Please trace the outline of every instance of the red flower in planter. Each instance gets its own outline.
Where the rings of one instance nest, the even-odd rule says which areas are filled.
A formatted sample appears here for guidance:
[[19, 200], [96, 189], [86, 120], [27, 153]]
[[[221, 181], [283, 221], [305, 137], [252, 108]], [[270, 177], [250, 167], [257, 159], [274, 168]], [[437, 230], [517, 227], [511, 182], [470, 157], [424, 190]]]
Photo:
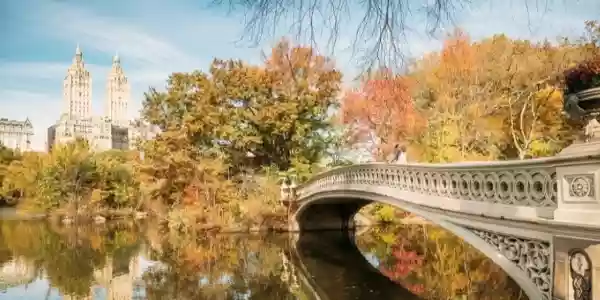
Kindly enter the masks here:
[[566, 87], [566, 94], [577, 93], [591, 88], [600, 87], [600, 56], [596, 56], [595, 58], [588, 61], [584, 62], [579, 65], [564, 72], [564, 75]]

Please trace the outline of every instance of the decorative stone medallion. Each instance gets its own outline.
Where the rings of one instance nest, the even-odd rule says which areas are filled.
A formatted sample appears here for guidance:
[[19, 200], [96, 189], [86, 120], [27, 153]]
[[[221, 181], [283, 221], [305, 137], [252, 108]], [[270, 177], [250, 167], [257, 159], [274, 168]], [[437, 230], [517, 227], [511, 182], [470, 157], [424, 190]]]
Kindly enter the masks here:
[[580, 175], [570, 175], [565, 177], [569, 185], [569, 195], [572, 197], [584, 198], [585, 197], [594, 197], [594, 179], [593, 175], [589, 174], [584, 174]]
[[592, 300], [592, 264], [591, 260], [585, 251], [580, 249], [574, 249], [569, 252], [569, 256], [570, 272], [572, 280], [572, 285], [574, 297], [574, 300]]

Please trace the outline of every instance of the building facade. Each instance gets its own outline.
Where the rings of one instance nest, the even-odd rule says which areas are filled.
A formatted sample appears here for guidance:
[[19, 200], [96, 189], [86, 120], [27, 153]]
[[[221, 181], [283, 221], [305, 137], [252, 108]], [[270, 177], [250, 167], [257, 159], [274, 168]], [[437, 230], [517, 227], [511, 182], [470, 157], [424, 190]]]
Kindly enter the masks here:
[[31, 144], [31, 138], [33, 135], [33, 127], [29, 119], [27, 119], [24, 121], [10, 120], [6, 118], [0, 118], [0, 144], [12, 149], [23, 151], [29, 151]]
[[70, 67], [68, 68], [67, 73], [63, 82], [63, 97], [65, 105], [63, 113], [67, 114], [70, 118], [85, 119], [91, 117], [92, 79], [90, 73], [85, 68], [82, 52], [78, 45]]
[[[112, 124], [110, 123], [110, 119], [104, 117], [76, 118], [67, 114], [63, 114], [56, 124], [52, 125], [48, 130], [48, 138], [49, 150], [51, 150], [53, 145], [58, 144], [62, 144], [72, 142], [79, 138], [88, 141], [92, 149], [103, 150], [112, 149]], [[120, 149], [127, 149], [126, 148], [118, 148]]]
[[92, 78], [90, 73], [86, 70], [82, 50], [77, 46], [72, 63], [68, 69], [63, 84], [63, 96], [65, 105], [62, 115], [56, 123], [48, 128], [48, 151], [52, 151], [53, 145], [71, 142], [78, 138], [87, 140], [93, 150], [100, 151], [114, 149], [131, 149], [135, 147], [137, 139], [148, 139], [153, 137], [156, 133], [151, 126], [144, 125], [128, 120], [128, 108], [131, 94], [129, 81], [121, 65], [121, 60], [117, 54], [113, 57], [111, 70], [108, 75], [106, 87], [106, 98], [104, 104], [104, 116], [92, 116], [91, 111], [92, 89]]

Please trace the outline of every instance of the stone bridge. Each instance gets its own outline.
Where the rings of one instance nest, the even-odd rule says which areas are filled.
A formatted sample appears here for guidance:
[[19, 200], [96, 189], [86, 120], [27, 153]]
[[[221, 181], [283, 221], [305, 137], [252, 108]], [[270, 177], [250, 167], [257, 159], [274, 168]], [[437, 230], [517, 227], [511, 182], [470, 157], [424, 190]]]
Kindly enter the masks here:
[[291, 230], [303, 232], [310, 230], [345, 230], [354, 228], [354, 216], [361, 207], [373, 202], [386, 203], [420, 216], [454, 233], [486, 255], [505, 270], [523, 289], [532, 300], [545, 299], [600, 299], [600, 178], [600, 155], [569, 155], [548, 158], [516, 161], [445, 164], [414, 164], [396, 165], [375, 163], [336, 168], [318, 175], [299, 186], [286, 186], [282, 188], [282, 195], [292, 208]]

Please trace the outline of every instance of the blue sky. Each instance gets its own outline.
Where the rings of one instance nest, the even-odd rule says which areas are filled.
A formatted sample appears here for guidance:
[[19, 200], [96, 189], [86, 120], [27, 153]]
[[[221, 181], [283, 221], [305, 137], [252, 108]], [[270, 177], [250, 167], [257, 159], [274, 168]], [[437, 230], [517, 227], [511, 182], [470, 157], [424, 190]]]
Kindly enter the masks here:
[[[163, 1], [159, 0], [84, 1], [80, 0], [2, 0], [0, 4], [0, 37], [2, 41], [0, 48], [0, 117], [22, 120], [28, 117], [32, 120], [35, 130], [32, 147], [37, 150], [45, 149], [46, 129], [59, 117], [62, 107], [61, 88], [63, 79], [78, 42], [83, 50], [86, 65], [93, 77], [93, 93], [92, 98], [94, 113], [101, 115], [105, 91], [105, 81], [111, 62], [111, 57], [118, 51], [126, 73], [132, 83], [131, 117], [135, 117], [141, 105], [143, 94], [149, 86], [164, 87], [166, 78], [171, 72], [205, 69], [213, 58], [238, 58], [254, 63], [260, 62], [262, 49], [267, 49], [279, 36], [270, 37], [258, 46], [237, 42], [244, 32], [242, 15], [227, 14], [225, 10], [207, 7], [206, 1], [196, 0]], [[513, 37], [539, 39], [559, 36], [578, 36], [582, 31], [584, 20], [599, 18], [600, 0], [567, 1], [549, 0], [550, 5], [535, 8], [535, 2], [541, 3], [546, 0], [513, 0], [508, 2], [488, 1], [458, 10], [455, 23], [477, 39], [495, 33], [503, 32]], [[340, 68], [347, 74], [356, 74], [355, 61], [346, 45], [352, 40], [353, 26], [346, 27], [352, 30], [342, 31], [338, 47], [333, 54]], [[440, 42], [417, 32], [409, 33], [405, 46], [413, 56], [439, 48]], [[529, 1], [529, 8], [523, 5], [523, 1]], [[279, 31], [282, 36], [286, 31]]]

